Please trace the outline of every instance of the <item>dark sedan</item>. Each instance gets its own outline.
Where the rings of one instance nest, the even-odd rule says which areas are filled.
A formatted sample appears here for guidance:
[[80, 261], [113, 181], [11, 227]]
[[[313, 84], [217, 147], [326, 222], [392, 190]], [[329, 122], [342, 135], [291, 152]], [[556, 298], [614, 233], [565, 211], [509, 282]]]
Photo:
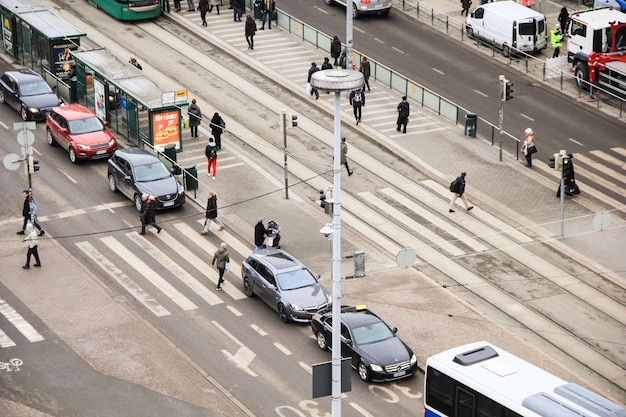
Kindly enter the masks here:
[[9, 105], [19, 112], [23, 120], [30, 120], [41, 121], [45, 120], [49, 111], [54, 107], [61, 105], [63, 102], [40, 75], [29, 69], [22, 69], [17, 71], [9, 71], [4, 73], [0, 78], [0, 102]]
[[[396, 336], [397, 328], [392, 329], [380, 318], [364, 306], [348, 307], [341, 306], [341, 357], [346, 358], [351, 357], [351, 366], [358, 371], [359, 377], [364, 381], [390, 381], [413, 376], [417, 370], [417, 357], [410, 348]], [[332, 349], [332, 306], [313, 315], [311, 323], [312, 330], [316, 337], [318, 346], [323, 350]]]
[[112, 192], [119, 191], [133, 201], [138, 211], [142, 211], [143, 203], [141, 197], [144, 193], [155, 196], [158, 205], [156, 209], [162, 209], [180, 206], [185, 202], [185, 195], [183, 186], [156, 156], [141, 148], [132, 147], [130, 148], [118, 149], [108, 161], [108, 177], [109, 187]]

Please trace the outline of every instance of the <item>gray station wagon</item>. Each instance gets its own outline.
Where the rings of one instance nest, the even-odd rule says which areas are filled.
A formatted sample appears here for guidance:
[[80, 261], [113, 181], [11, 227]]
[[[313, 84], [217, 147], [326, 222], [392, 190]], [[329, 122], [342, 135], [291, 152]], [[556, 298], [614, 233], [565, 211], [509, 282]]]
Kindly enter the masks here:
[[309, 269], [292, 256], [278, 249], [268, 248], [256, 251], [243, 261], [241, 270], [245, 294], [250, 297], [256, 295], [278, 312], [280, 320], [284, 322], [310, 322], [313, 315], [319, 310], [328, 306], [331, 301], [330, 295], [322, 285], [318, 282], [319, 276], [314, 275]]

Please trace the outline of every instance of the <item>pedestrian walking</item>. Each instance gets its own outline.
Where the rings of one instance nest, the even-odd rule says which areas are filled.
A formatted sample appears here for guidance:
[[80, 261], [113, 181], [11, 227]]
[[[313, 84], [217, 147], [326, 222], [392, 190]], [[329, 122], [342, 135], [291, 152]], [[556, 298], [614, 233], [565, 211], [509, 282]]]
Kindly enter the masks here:
[[194, 3], [193, 0], [187, 0], [188, 7], [188, 11], [191, 12], [195, 11]]
[[465, 192], [465, 181], [466, 173], [462, 172], [450, 185], [450, 190], [453, 194], [449, 208], [449, 212], [452, 213], [456, 211], [453, 208], [457, 198], [461, 198], [465, 206], [468, 211], [473, 210], [474, 206], [469, 204], [464, 194]]
[[267, 19], [268, 22], [268, 29], [271, 29], [271, 23], [272, 19], [275, 9], [275, 0], [261, 0], [262, 20], [262, 26], [260, 30], [265, 30], [265, 25]]
[[169, 0], [162, 0], [162, 11], [165, 12], [170, 13], [170, 4]]
[[551, 30], [550, 34], [551, 44], [554, 49], [554, 52], [552, 58], [556, 58], [560, 55], [560, 50], [564, 36], [563, 34], [560, 30], [560, 26], [558, 24]]
[[347, 48], [343, 48], [341, 54], [338, 59], [338, 67], [344, 69], [346, 69], [347, 65]]
[[174, 0], [175, 12], [180, 12], [181, 10], [181, 0]]
[[234, 21], [241, 21], [241, 18], [243, 14], [244, 8], [244, 0], [232, 0], [231, 3], [233, 10], [233, 17]]
[[158, 234], [163, 229], [157, 224], [155, 219], [156, 207], [156, 197], [145, 193], [142, 196], [142, 201], [144, 202], [142, 214], [140, 216], [142, 224], [141, 229], [140, 235], [145, 235], [146, 226], [150, 225], [156, 228]]
[[254, 50], [254, 41], [253, 39], [255, 34], [257, 30], [256, 23], [255, 21], [249, 13], [246, 17], [245, 28], [245, 34], [246, 40], [248, 44], [248, 49]]
[[221, 150], [221, 136], [225, 129], [225, 122], [218, 112], [215, 112], [210, 122], [211, 132], [215, 140], [217, 150]]
[[410, 110], [410, 106], [407, 100], [407, 96], [403, 96], [401, 102], [397, 106], [398, 115], [397, 122], [397, 131], [401, 131], [402, 126], [402, 133], [406, 134], [407, 125], [409, 120]]
[[469, 8], [471, 7], [472, 1], [470, 0], [461, 0], [462, 8], [461, 17], [465, 13], [466, 17], [468, 14]]
[[331, 56], [334, 60], [334, 66], [338, 66], [338, 60], [341, 54], [342, 49], [342, 45], [337, 35], [334, 35], [331, 43], [330, 50], [330, 54]]
[[321, 70], [333, 69], [333, 65], [331, 63], [330, 65], [329, 59], [330, 58], [326, 57], [324, 58], [324, 62], [321, 67]]
[[42, 227], [38, 224], [36, 219], [38, 208], [32, 197], [31, 193], [27, 190], [23, 190], [22, 194], [24, 198], [22, 214], [23, 216], [23, 224], [21, 230], [16, 233], [21, 235], [25, 234], [25, 231], [28, 223], [31, 222], [35, 228], [39, 230], [39, 235], [41, 236], [45, 234], [45, 232]]
[[206, 219], [202, 230], [200, 233], [204, 235], [208, 233], [211, 222], [214, 221], [219, 228], [218, 231], [223, 231], [225, 227], [224, 223], [218, 218], [217, 199], [217, 195], [212, 192], [208, 192], [208, 197], [205, 217]]
[[210, 0], [209, 4], [209, 8], [208, 12], [211, 13], [212, 13], [213, 6], [214, 7], [216, 7], [217, 13], [218, 16], [220, 13], [219, 7], [220, 7], [221, 0]]
[[211, 137], [208, 144], [205, 149], [205, 154], [208, 160], [208, 170], [207, 172], [208, 176], [211, 176], [211, 171], [213, 174], [213, 180], [217, 179], [216, 178], [217, 153], [217, 146], [213, 137]]
[[562, 8], [559, 14], [558, 18], [557, 18], [560, 24], [561, 31], [562, 35], [567, 33], [567, 29], [569, 22], [569, 15], [568, 11], [566, 7], [562, 7]]
[[319, 94], [318, 90], [311, 85], [311, 83], [312, 75], [316, 72], [320, 70], [317, 66], [316, 62], [312, 62], [310, 67], [308, 71], [307, 83], [310, 85], [310, 95], [315, 95], [315, 99], [319, 99]]
[[371, 72], [370, 63], [365, 55], [364, 57], [363, 55], [360, 68], [360, 72], [363, 74], [364, 78], [365, 85], [367, 86], [368, 92], [371, 91], [369, 83], [369, 80]]
[[526, 158], [527, 164], [526, 162], [526, 167], [532, 167], [532, 154], [537, 152], [534, 137], [534, 132], [530, 127], [525, 130], [525, 138], [522, 147], [522, 151]]
[[136, 59], [136, 58], [131, 56], [129, 63], [137, 68], [137, 69], [142, 70], [142, 67]]
[[365, 105], [365, 96], [363, 87], [358, 89], [354, 90], [350, 93], [349, 100], [351, 105], [353, 106], [353, 110], [357, 126], [361, 120], [362, 113], [362, 109]]
[[265, 238], [267, 234], [267, 230], [264, 225], [262, 218], [259, 218], [255, 227], [254, 239], [255, 247], [255, 251], [263, 249], [264, 245]]
[[219, 249], [215, 252], [212, 261], [212, 266], [216, 266], [219, 272], [219, 277], [217, 285], [216, 290], [221, 291], [224, 280], [224, 273], [229, 269], [229, 264], [230, 260], [228, 252], [226, 243], [222, 242]]
[[34, 227], [31, 223], [28, 223], [25, 229], [25, 236], [22, 242], [28, 242], [28, 246], [26, 262], [22, 269], [30, 269], [30, 264], [31, 256], [34, 256], [36, 263], [32, 266], [40, 268], [41, 264], [38, 252], [38, 236], [36, 231]]
[[202, 22], [202, 26], [207, 26], [206, 17], [206, 15], [209, 9], [209, 0], [199, 0], [198, 7], [198, 9], [200, 13]]
[[346, 138], [342, 136], [341, 141], [341, 164], [345, 166], [349, 176], [350, 176], [354, 173], [349, 168], [349, 167], [346, 156], [348, 151], [348, 146], [346, 142]]
[[198, 137], [198, 127], [201, 123], [202, 115], [200, 108], [197, 104], [196, 99], [192, 99], [192, 104], [188, 107], [189, 124], [191, 132], [191, 137]]

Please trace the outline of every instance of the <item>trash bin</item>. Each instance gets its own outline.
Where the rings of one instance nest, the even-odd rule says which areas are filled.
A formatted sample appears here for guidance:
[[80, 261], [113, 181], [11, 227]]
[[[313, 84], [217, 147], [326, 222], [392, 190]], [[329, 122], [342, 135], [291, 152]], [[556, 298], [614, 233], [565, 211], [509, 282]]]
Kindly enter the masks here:
[[180, 175], [181, 171], [180, 166], [176, 163], [177, 159], [176, 145], [172, 143], [168, 144], [164, 147], [164, 155], [168, 158], [166, 161], [168, 165], [171, 164], [171, 172], [175, 175]]
[[365, 255], [364, 251], [360, 250], [354, 252], [354, 276], [357, 277], [361, 277], [365, 276]]
[[198, 189], [198, 181], [197, 177], [198, 175], [197, 171], [196, 164], [192, 164], [184, 167], [185, 171], [184, 180], [185, 178], [185, 186], [187, 190], [194, 190]]
[[255, 0], [253, 4], [254, 8], [253, 13], [254, 11], [254, 19], [260, 20], [261, 19], [262, 19], [261, 0]]
[[476, 136], [477, 124], [477, 114], [469, 113], [467, 113], [465, 117], [465, 135], [470, 137], [474, 137]]

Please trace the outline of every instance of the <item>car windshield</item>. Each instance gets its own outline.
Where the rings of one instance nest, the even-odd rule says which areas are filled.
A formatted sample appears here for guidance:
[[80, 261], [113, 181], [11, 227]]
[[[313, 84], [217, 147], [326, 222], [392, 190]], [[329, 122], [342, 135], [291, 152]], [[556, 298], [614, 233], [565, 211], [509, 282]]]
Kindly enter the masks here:
[[25, 83], [19, 85], [20, 95], [23, 96], [32, 96], [53, 93], [51, 88], [49, 86], [45, 81], [41, 80], [42, 81], [37, 81]]
[[316, 281], [312, 274], [306, 269], [301, 269], [279, 274], [278, 273], [277, 280], [278, 285], [281, 290], [291, 290], [300, 288], [310, 286], [316, 283]]
[[354, 340], [355, 344], [367, 344], [379, 342], [394, 337], [394, 335], [386, 324], [382, 322], [376, 322], [363, 326], [352, 329], [352, 333]]
[[134, 167], [135, 181], [140, 182], [149, 182], [167, 178], [171, 175], [164, 165], [160, 162], [156, 162], [143, 165], [138, 165]]
[[102, 123], [96, 116], [84, 119], [68, 121], [68, 130], [70, 134], [74, 134], [76, 135], [80, 134], [84, 134], [93, 132], [102, 131], [104, 127]]

